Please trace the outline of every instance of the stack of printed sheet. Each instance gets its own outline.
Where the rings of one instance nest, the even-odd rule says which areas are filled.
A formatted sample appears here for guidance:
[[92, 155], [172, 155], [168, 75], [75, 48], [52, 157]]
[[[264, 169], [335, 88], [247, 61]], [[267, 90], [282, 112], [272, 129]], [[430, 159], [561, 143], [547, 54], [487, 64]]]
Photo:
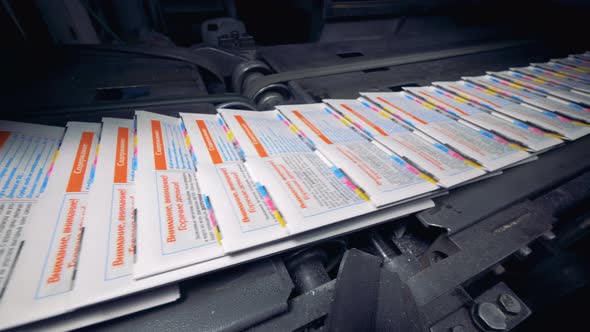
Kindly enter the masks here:
[[75, 329], [179, 299], [178, 281], [388, 221], [435, 206], [430, 198], [447, 193], [449, 189], [502, 173], [504, 169], [537, 159], [539, 154], [590, 133], [590, 55], [580, 54], [566, 58], [453, 82], [434, 82], [432, 86], [406, 88], [400, 92], [365, 92], [357, 99], [342, 100], [328, 99], [316, 104], [278, 106], [276, 110], [259, 112], [219, 108], [218, 114], [180, 113], [178, 118], [137, 110], [135, 119], [104, 118], [102, 123], [69, 122], [65, 128], [0, 120], [0, 329], [19, 327], [26, 329]]

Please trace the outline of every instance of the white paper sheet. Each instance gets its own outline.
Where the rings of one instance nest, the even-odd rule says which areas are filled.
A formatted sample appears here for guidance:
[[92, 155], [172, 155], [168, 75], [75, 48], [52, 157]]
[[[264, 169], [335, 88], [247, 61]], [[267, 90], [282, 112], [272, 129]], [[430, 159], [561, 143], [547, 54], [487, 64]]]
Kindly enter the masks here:
[[103, 118], [103, 124], [94, 182], [91, 188], [88, 199], [88, 216], [84, 226], [84, 238], [78, 264], [75, 287], [70, 296], [69, 307], [80, 308], [146, 290], [161, 285], [157, 280], [133, 280], [133, 272], [135, 256], [134, 191], [134, 120]]
[[374, 211], [375, 207], [368, 199], [340, 170], [317, 151], [305, 143], [285, 124], [277, 111], [255, 112], [221, 109], [220, 113], [234, 134], [245, 154], [247, 167], [254, 178], [265, 186], [270, 196], [285, 219], [289, 232], [297, 233], [339, 222]]
[[69, 331], [86, 327], [103, 322], [176, 301], [180, 298], [180, 293], [177, 285], [169, 285], [147, 291], [82, 309], [49, 319], [27, 325], [16, 329], [16, 331]]
[[555, 72], [532, 66], [527, 66], [525, 67], [521, 67], [511, 68], [511, 70], [525, 74], [543, 80], [545, 80], [551, 83], [562, 87], [569, 90], [574, 90], [586, 93], [590, 93], [590, 82], [586, 82]]
[[465, 80], [480, 85], [496, 95], [485, 98], [486, 100], [479, 98], [480, 104], [517, 119], [534, 125], [545, 131], [550, 131], [571, 140], [581, 137], [590, 133], [590, 128], [586, 127], [583, 123], [577, 123], [556, 114], [561, 112], [568, 113], [570, 108], [582, 109], [579, 105], [573, 103], [565, 104], [559, 102], [534, 93], [514, 83], [488, 75], [476, 77], [464, 77]]
[[559, 63], [573, 67], [576, 67], [582, 69], [590, 69], [590, 61], [582, 59], [581, 57], [577, 57], [576, 55], [569, 55], [567, 58], [551, 59], [551, 62], [555, 62]]
[[205, 261], [223, 255], [223, 251], [214, 230], [216, 226], [208, 213], [203, 195], [198, 183], [193, 157], [190, 152], [181, 119], [137, 110], [136, 117], [138, 147], [137, 152], [136, 198], [137, 214], [137, 259], [133, 272], [134, 278], [141, 278]]
[[532, 65], [537, 67], [546, 69], [554, 71], [558, 73], [573, 77], [577, 79], [585, 81], [590, 83], [590, 69], [586, 68], [574, 67], [562, 64], [555, 62], [551, 61], [547, 63], [532, 63]]
[[334, 164], [340, 168], [365, 192], [376, 206], [382, 206], [391, 204], [438, 189], [433, 179], [427, 176], [381, 144], [361, 135], [357, 130], [353, 129], [353, 124], [324, 104], [309, 104], [305, 105], [295, 105], [277, 106], [278, 110], [299, 130], [306, 136], [314, 146]]
[[212, 208], [210, 212], [213, 213], [221, 230], [222, 242], [225, 252], [232, 252], [259, 245], [286, 237], [288, 233], [283, 218], [274, 207], [273, 203], [260, 185], [256, 183], [248, 171], [237, 148], [228, 136], [232, 134], [218, 115], [181, 113], [186, 128], [195, 154], [198, 161], [198, 180]]
[[88, 191], [93, 180], [95, 158], [101, 124], [70, 122], [62, 142], [44, 195], [34, 206], [24, 231], [24, 244], [5, 292], [0, 303], [0, 329], [11, 327], [46, 318], [71, 310], [69, 303], [69, 296], [75, 284], [75, 275], [81, 241], [83, 236], [82, 229], [86, 215]]
[[[573, 91], [554, 84], [548, 81], [516, 72], [512, 70], [508, 70], [508, 71], [494, 72], [493, 75], [509, 80], [515, 83], [545, 95], [549, 97], [553, 96], [563, 100], [581, 105], [590, 106], [590, 95], [586, 93]], [[572, 113], [572, 117], [580, 119], [584, 117], [583, 121], [587, 119], [587, 114], [584, 112], [579, 112], [577, 113]]]
[[482, 175], [486, 172], [456, 152], [407, 125], [397, 119], [389, 113], [380, 109], [369, 101], [363, 98], [356, 100], [345, 100], [329, 99], [324, 101], [352, 122], [362, 132], [378, 141], [397, 154], [408, 160], [423, 171], [427, 172], [435, 178], [441, 186], [449, 188]]
[[509, 146], [507, 142], [503, 142], [492, 134], [471, 125], [464, 121], [454, 119], [437, 111], [435, 107], [407, 93], [361, 93], [389, 112], [433, 138], [453, 147], [491, 171], [497, 170], [524, 159], [530, 156], [527, 152], [515, 149]]
[[[437, 87], [419, 88], [412, 88], [414, 93], [440, 108], [454, 115], [508, 139], [535, 152], [544, 150], [562, 143], [562, 141], [554, 137], [548, 136], [541, 130], [508, 117], [485, 107], [477, 108], [469, 104], [469, 102], [478, 105], [479, 98], [487, 98], [489, 95], [477, 89], [485, 90], [483, 88], [464, 81], [457, 82], [433, 82]], [[438, 87], [446, 89], [449, 93], [438, 88]]]
[[1, 241], [0, 246], [0, 299], [3, 293], [6, 283], [14, 265], [22, 241], [23, 231], [33, 206], [38, 200], [44, 190], [49, 172], [64, 132], [64, 128], [6, 121], [0, 121], [0, 237]]

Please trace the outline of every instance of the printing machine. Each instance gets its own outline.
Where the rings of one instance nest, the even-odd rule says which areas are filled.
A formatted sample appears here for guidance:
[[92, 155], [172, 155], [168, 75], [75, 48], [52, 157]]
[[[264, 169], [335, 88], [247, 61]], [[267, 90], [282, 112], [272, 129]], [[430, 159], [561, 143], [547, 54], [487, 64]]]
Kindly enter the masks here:
[[[590, 4], [584, 1], [384, 0], [278, 0], [250, 1], [228, 0], [187, 1], [171, 0], [121, 1], [56, 0], [52, 1], [2, 1], [2, 24], [4, 36], [2, 119], [61, 125], [70, 120], [99, 121], [102, 116], [131, 117], [136, 108], [175, 115], [180, 111], [212, 113], [219, 106], [251, 110], [267, 110], [278, 104], [318, 102], [325, 98], [356, 98], [359, 91], [399, 91], [404, 86], [416, 86], [525, 65], [588, 50], [587, 21]], [[434, 199], [436, 207], [398, 220], [181, 282], [180, 301], [89, 327], [93, 330], [289, 331], [354, 330], [431, 331], [506, 331], [581, 330], [584, 323], [584, 301], [590, 292], [589, 230], [590, 196], [590, 138], [586, 137], [541, 155], [537, 161], [504, 171], [501, 175], [459, 188]]]

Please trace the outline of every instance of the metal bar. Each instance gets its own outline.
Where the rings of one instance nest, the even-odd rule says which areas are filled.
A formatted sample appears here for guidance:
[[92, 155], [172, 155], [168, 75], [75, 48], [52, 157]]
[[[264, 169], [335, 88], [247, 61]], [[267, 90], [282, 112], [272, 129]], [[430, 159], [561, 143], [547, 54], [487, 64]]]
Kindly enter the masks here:
[[456, 48], [440, 51], [424, 52], [367, 61], [361, 61], [353, 63], [291, 71], [264, 76], [253, 81], [246, 89], [244, 95], [251, 98], [255, 96], [262, 88], [271, 84], [300, 79], [332, 75], [369, 69], [383, 67], [387, 67], [415, 63], [473, 54], [522, 46], [531, 43], [531, 41], [509, 41], [507, 42], [501, 42]]

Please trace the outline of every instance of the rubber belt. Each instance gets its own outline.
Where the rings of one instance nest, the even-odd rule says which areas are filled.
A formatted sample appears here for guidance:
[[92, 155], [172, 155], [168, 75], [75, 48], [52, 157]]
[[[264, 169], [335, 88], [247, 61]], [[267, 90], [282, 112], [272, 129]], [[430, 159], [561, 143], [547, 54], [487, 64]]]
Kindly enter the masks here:
[[472, 54], [498, 50], [526, 45], [532, 43], [532, 41], [510, 41], [506, 42], [499, 42], [480, 45], [462, 47], [439, 51], [424, 52], [373, 60], [363, 61], [347, 64], [328, 66], [279, 73], [265, 76], [255, 79], [246, 89], [244, 95], [249, 98], [254, 98], [261, 89], [271, 84], [301, 79], [332, 75], [369, 69], [383, 67], [387, 67], [415, 63]]

